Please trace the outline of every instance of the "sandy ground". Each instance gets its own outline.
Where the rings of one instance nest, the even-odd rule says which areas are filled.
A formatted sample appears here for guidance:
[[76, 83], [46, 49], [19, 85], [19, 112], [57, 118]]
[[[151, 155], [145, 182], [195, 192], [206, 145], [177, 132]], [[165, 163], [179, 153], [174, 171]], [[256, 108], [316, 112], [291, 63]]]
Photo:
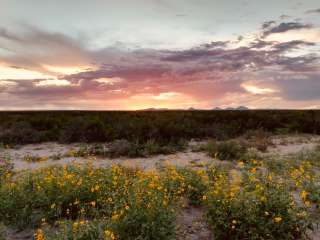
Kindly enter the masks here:
[[302, 151], [306, 151], [311, 150], [318, 146], [320, 146], [320, 136], [318, 135], [290, 135], [288, 136], [276, 136], [272, 137], [272, 142], [274, 145], [274, 147], [269, 147], [267, 153], [272, 154], [286, 155], [298, 153]]
[[[78, 150], [82, 144], [60, 144], [51, 142], [47, 143], [25, 145], [16, 149], [4, 149], [0, 150], [0, 157], [9, 157], [13, 163], [15, 171], [26, 170], [31, 170], [56, 165], [64, 165], [74, 163], [74, 162], [82, 164], [92, 162], [95, 167], [107, 167], [111, 165], [118, 164], [130, 167], [137, 167], [146, 170], [155, 169], [165, 163], [169, 163], [175, 166], [193, 166], [200, 167], [209, 163], [215, 162], [217, 163], [221, 161], [210, 158], [205, 152], [193, 152], [190, 147], [186, 151], [168, 155], [158, 155], [145, 158], [130, 158], [126, 157], [114, 158], [98, 158], [66, 157], [62, 157], [58, 161], [51, 158], [57, 154], [64, 155], [71, 150]], [[320, 136], [312, 135], [291, 135], [289, 136], [276, 136], [271, 139], [273, 146], [269, 146], [267, 150], [263, 155], [278, 155], [283, 156], [296, 153], [307, 150], [311, 150], [320, 145]], [[27, 155], [43, 157], [48, 157], [48, 160], [39, 162], [28, 162], [23, 159]], [[202, 144], [199, 142], [192, 142], [191, 145]]]
[[[116, 164], [120, 164], [129, 167], [137, 167], [146, 170], [154, 169], [165, 163], [169, 163], [176, 166], [186, 166], [191, 164], [200, 165], [212, 162], [212, 158], [201, 152], [193, 152], [190, 150], [168, 155], [158, 155], [145, 158], [129, 158], [125, 157], [115, 158], [107, 158], [91, 157], [87, 158], [79, 157], [62, 157], [61, 159], [57, 160], [50, 159], [50, 157], [59, 154], [63, 155], [72, 149], [78, 149], [79, 145], [63, 145], [55, 143], [44, 143], [42, 144], [38, 144], [26, 145], [18, 149], [7, 149], [2, 151], [2, 156], [9, 156], [14, 165], [14, 169], [17, 171], [24, 170], [29, 170], [41, 168], [56, 165], [62, 165], [74, 163], [81, 163], [79, 164], [91, 163], [96, 167], [107, 167]], [[49, 157], [49, 159], [45, 161], [35, 162], [28, 162], [24, 160], [24, 156], [29, 155], [43, 157]]]
[[212, 239], [212, 235], [210, 230], [203, 218], [204, 213], [205, 211], [201, 207], [187, 206], [186, 209], [185, 207], [177, 218], [177, 240], [208, 240]]

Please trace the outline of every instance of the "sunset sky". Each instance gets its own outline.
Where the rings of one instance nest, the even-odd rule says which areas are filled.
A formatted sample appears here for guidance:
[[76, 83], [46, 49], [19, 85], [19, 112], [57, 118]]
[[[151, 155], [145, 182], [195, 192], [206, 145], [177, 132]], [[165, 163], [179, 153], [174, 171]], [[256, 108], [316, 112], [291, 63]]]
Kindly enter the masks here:
[[320, 108], [320, 0], [314, 0], [161, 0], [54, 0], [0, 0], [0, 110], [69, 109], [88, 109], [97, 110], [161, 108], [180, 109], [190, 108], [209, 109], [216, 107], [234, 107], [242, 105], [252, 108], [296, 108], [301, 109]]

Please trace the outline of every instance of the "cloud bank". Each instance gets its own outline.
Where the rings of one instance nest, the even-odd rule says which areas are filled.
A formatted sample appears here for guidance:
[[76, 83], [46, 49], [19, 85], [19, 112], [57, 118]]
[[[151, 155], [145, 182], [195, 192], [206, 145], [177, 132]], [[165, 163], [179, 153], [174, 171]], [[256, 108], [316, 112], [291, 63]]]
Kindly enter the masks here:
[[[0, 28], [0, 109], [137, 109], [153, 107], [182, 108], [196, 107], [209, 109], [218, 106], [227, 106], [246, 105], [252, 108], [306, 108], [320, 104], [320, 66], [319, 43], [313, 39], [285, 39], [286, 34], [296, 31], [311, 31], [320, 34], [320, 30], [312, 24], [295, 21], [285, 22], [268, 21], [263, 23], [258, 31], [249, 36], [221, 41], [202, 43], [189, 48], [179, 49], [155, 49], [139, 47], [131, 48], [121, 44], [99, 48], [91, 48], [85, 39], [71, 37], [63, 33], [51, 32], [24, 24], [23, 31], [17, 33], [7, 28]], [[285, 37], [279, 40], [269, 40], [276, 34]]]

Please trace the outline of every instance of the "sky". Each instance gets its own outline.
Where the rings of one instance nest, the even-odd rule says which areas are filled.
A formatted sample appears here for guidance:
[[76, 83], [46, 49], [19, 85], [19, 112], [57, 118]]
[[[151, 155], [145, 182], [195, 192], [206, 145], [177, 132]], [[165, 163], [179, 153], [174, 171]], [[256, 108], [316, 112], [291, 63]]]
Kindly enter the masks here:
[[73, 110], [131, 110], [153, 108], [186, 109], [190, 108], [207, 109], [246, 106], [253, 109], [320, 109], [320, 4], [319, 0], [179, 0], [54, 0], [0, 0], [0, 110], [56, 110], [60, 109]]

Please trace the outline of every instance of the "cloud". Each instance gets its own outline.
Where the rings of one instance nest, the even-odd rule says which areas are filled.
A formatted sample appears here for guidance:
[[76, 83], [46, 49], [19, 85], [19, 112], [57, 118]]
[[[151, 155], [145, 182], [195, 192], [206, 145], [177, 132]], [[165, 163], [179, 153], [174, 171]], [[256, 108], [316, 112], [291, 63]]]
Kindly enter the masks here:
[[298, 22], [283, 22], [277, 25], [276, 26], [274, 21], [271, 21], [271, 22], [264, 23], [262, 27], [263, 29], [263, 37], [265, 37], [272, 34], [279, 33], [284, 33], [293, 30], [305, 29], [309, 29], [313, 27], [313, 25], [311, 24], [306, 24]]
[[19, 34], [12, 32], [5, 28], [0, 28], [0, 48], [4, 48], [9, 53], [5, 55], [0, 55], [0, 61], [6, 62], [9, 65], [17, 66], [31, 70], [37, 71], [41, 71], [46, 73], [57, 74], [56, 69], [50, 69], [46, 66], [66, 67], [73, 66], [90, 66], [92, 60], [88, 51], [80, 40], [72, 38], [63, 34], [47, 32], [26, 24], [22, 25], [23, 30]]
[[316, 9], [314, 9], [306, 11], [307, 14], [320, 13], [320, 8]]
[[317, 74], [311, 74], [305, 75], [291, 79], [282, 79], [277, 81], [277, 85], [279, 89], [280, 89], [282, 94], [281, 95], [284, 99], [289, 100], [301, 101], [314, 100], [320, 100], [319, 90], [320, 88], [320, 83], [319, 79], [320, 74], [319, 73]]
[[35, 83], [35, 86], [39, 87], [56, 86], [69, 86], [72, 84], [69, 81], [65, 80], [61, 79], [63, 80], [42, 80], [38, 82]]
[[268, 94], [276, 92], [277, 91], [271, 88], [263, 88], [252, 85], [242, 84], [242, 87], [247, 91], [251, 93], [259, 95], [262, 94], [260, 95]]
[[[42, 106], [43, 103], [64, 108], [71, 106], [78, 107], [127, 108], [130, 103], [137, 107], [152, 107], [152, 104], [163, 107], [168, 106], [188, 106], [210, 108], [214, 103], [233, 104], [237, 96], [250, 100], [251, 104], [262, 104], [261, 98], [278, 99], [286, 99], [290, 101], [307, 101], [320, 100], [315, 89], [319, 89], [317, 79], [320, 75], [319, 65], [320, 57], [318, 53], [308, 54], [307, 49], [317, 47], [317, 43], [303, 40], [277, 41], [259, 37], [261, 32], [257, 33], [255, 38], [246, 44], [239, 46], [231, 41], [214, 41], [187, 49], [180, 50], [158, 49], [129, 49], [124, 46], [110, 46], [100, 49], [89, 49], [86, 44], [62, 34], [47, 32], [31, 27], [25, 29], [24, 33], [17, 34], [3, 29], [0, 33], [0, 46], [5, 45], [12, 53], [8, 55], [0, 55], [0, 63], [9, 66], [14, 66], [13, 71], [30, 71], [37, 72], [50, 77], [42, 77], [23, 79], [22, 75], [13, 79], [7, 78], [0, 82], [0, 101], [9, 106], [14, 106], [5, 99], [15, 99], [16, 106]], [[262, 31], [271, 35], [312, 27], [307, 24], [293, 24], [285, 23], [277, 25], [273, 21], [263, 24]], [[248, 81], [253, 79], [259, 82], [252, 83]], [[147, 104], [142, 104], [144, 98]], [[297, 76], [302, 76], [298, 81]]]

